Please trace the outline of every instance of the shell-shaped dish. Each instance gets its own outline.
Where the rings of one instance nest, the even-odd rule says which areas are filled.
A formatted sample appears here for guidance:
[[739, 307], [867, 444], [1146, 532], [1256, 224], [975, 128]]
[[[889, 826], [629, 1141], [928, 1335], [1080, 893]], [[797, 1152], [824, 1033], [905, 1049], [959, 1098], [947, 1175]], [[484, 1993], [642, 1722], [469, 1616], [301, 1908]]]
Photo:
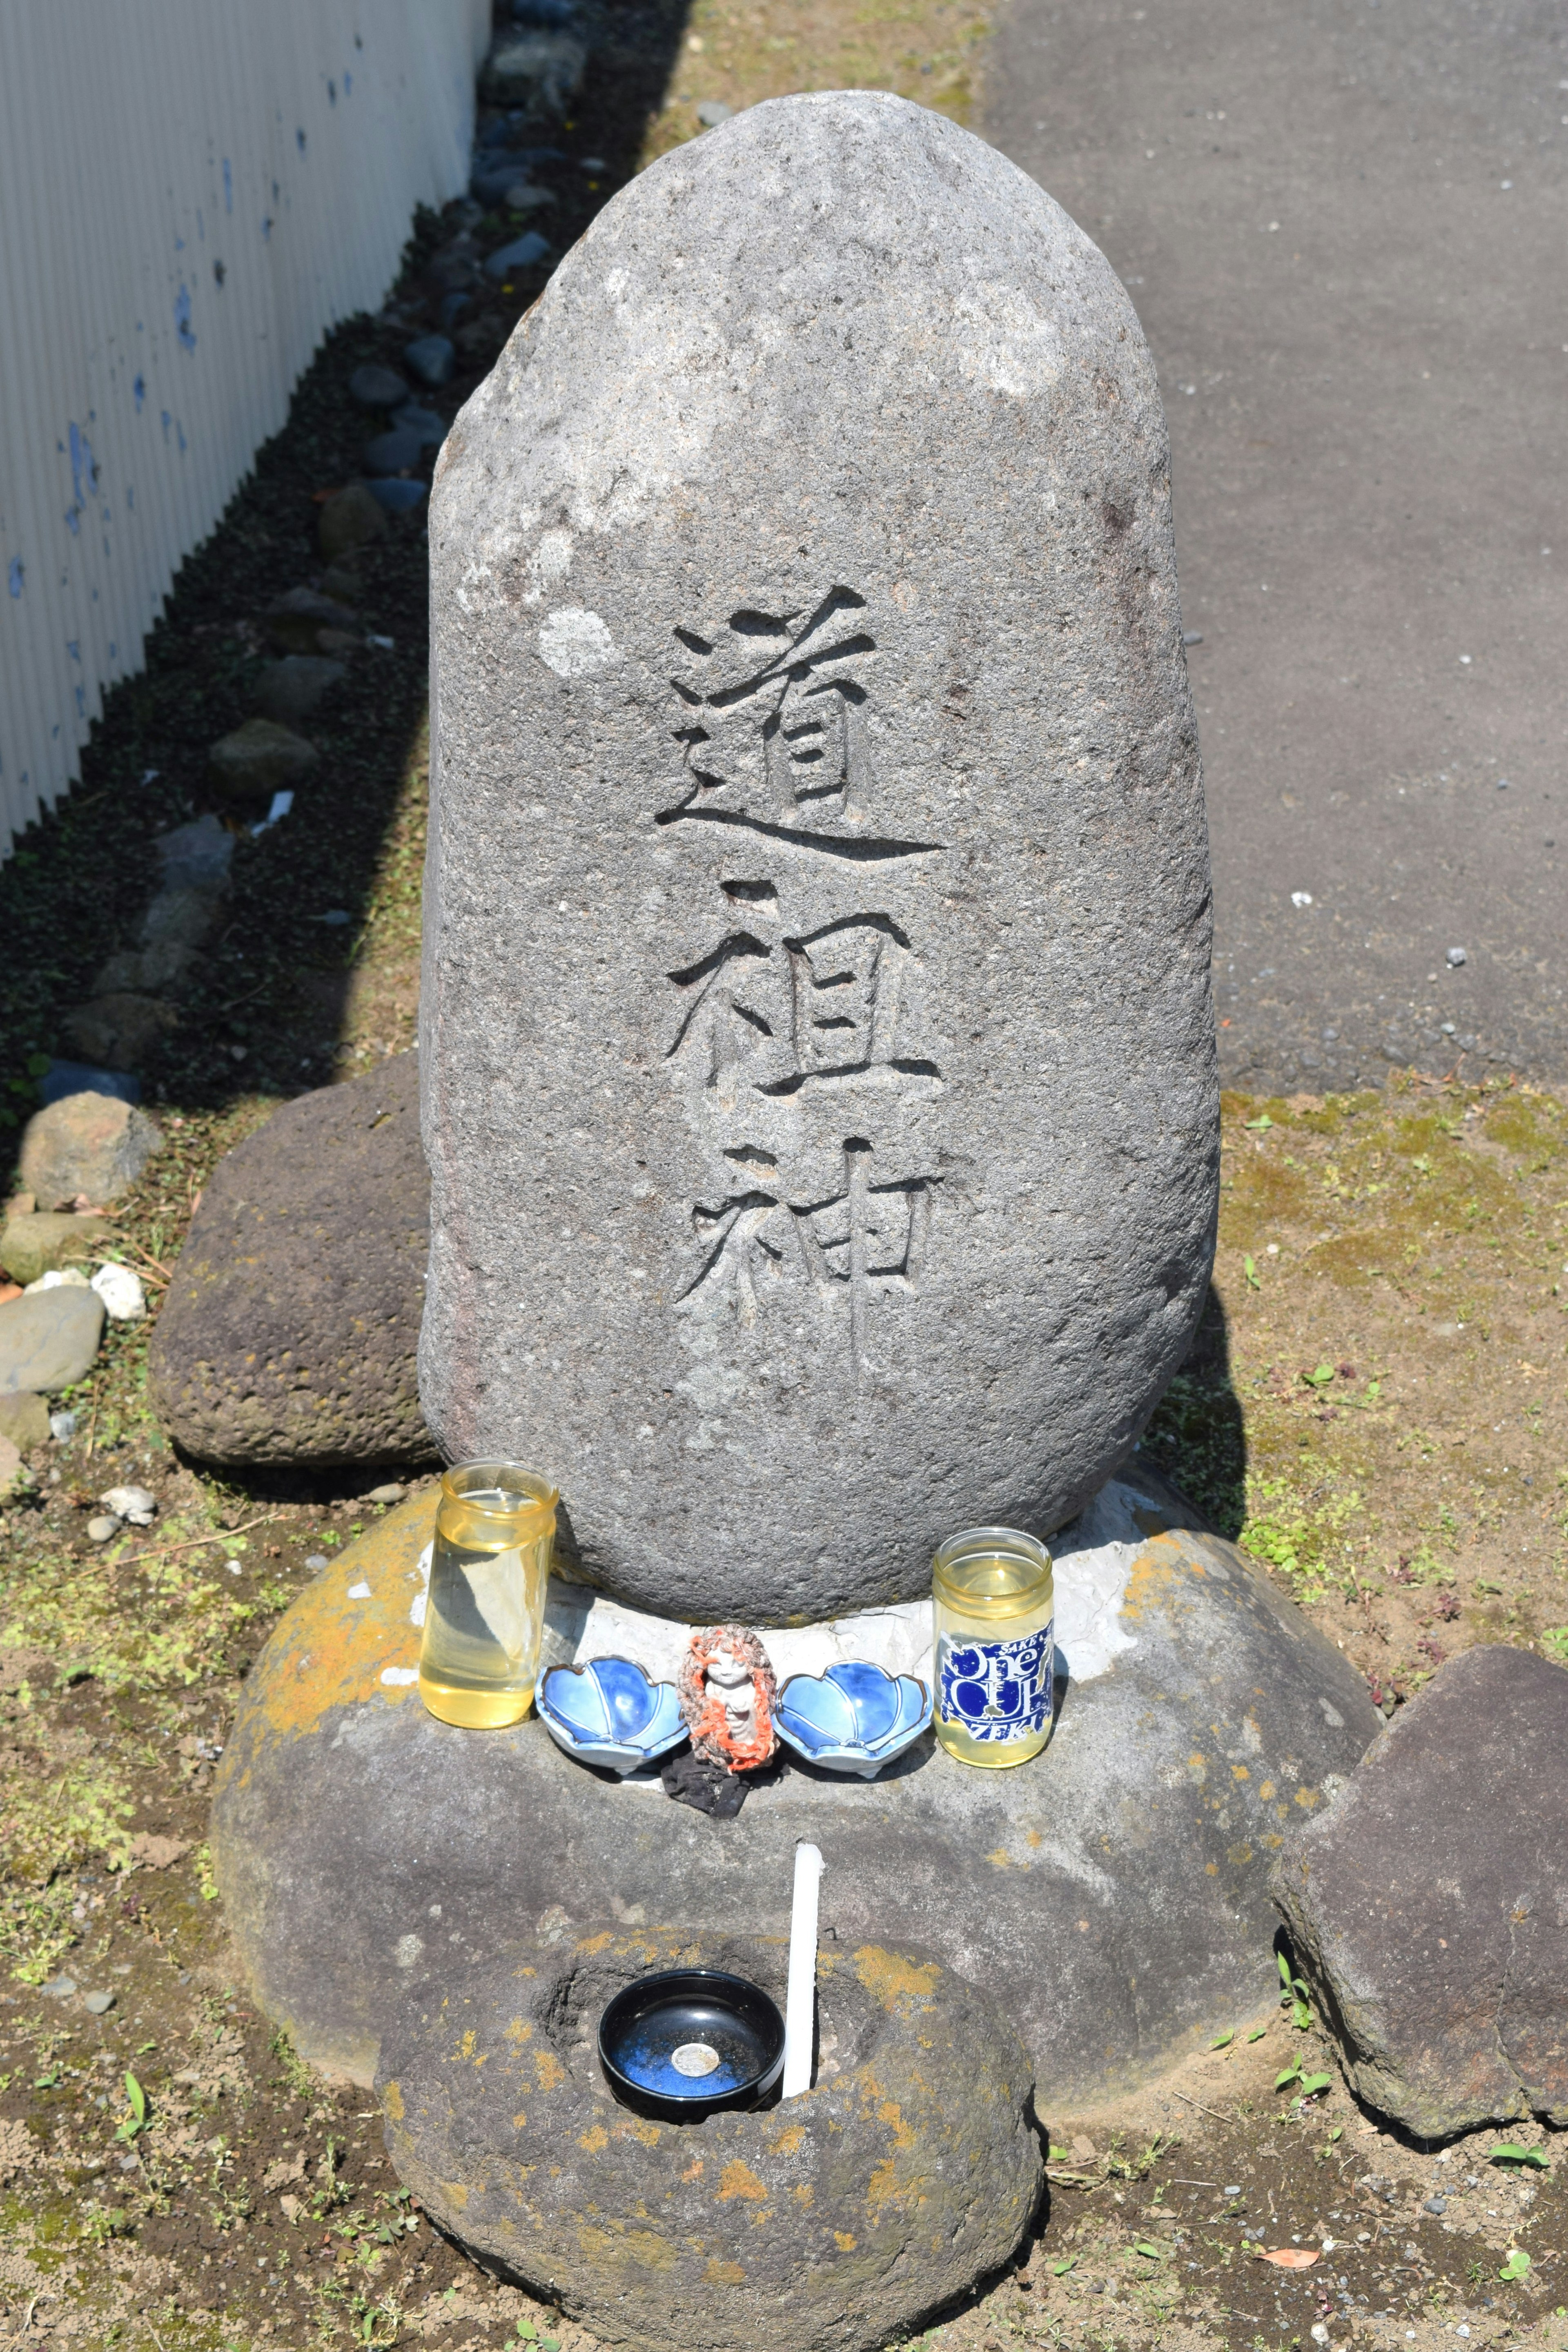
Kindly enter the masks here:
[[931, 1696], [924, 1684], [910, 1675], [893, 1675], [879, 1665], [865, 1661], [841, 1661], [828, 1667], [823, 1676], [793, 1675], [780, 1692], [774, 1717], [779, 1735], [805, 1759], [825, 1769], [870, 1778], [905, 1750], [925, 1727], [931, 1717]]
[[542, 1680], [535, 1698], [540, 1715], [556, 1745], [578, 1760], [625, 1775], [668, 1752], [687, 1736], [676, 1689], [670, 1682], [653, 1683], [638, 1664], [619, 1656], [605, 1656], [572, 1666], [551, 1667]]

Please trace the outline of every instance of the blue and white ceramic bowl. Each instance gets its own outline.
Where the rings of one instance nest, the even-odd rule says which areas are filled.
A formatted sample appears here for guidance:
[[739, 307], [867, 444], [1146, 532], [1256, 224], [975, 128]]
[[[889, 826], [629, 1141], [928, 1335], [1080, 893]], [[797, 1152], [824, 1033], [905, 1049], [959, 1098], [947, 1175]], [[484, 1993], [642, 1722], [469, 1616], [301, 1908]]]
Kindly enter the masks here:
[[863, 1660], [835, 1663], [822, 1676], [793, 1675], [779, 1693], [774, 1717], [779, 1735], [805, 1759], [821, 1767], [869, 1779], [906, 1749], [926, 1727], [931, 1716], [931, 1696], [924, 1684], [910, 1675], [893, 1676], [879, 1665]]
[[616, 1655], [591, 1660], [579, 1666], [555, 1665], [545, 1674], [535, 1696], [539, 1713], [552, 1738], [563, 1751], [586, 1763], [626, 1775], [669, 1751], [687, 1736], [675, 1685], [667, 1682], [652, 1683], [641, 1666]]

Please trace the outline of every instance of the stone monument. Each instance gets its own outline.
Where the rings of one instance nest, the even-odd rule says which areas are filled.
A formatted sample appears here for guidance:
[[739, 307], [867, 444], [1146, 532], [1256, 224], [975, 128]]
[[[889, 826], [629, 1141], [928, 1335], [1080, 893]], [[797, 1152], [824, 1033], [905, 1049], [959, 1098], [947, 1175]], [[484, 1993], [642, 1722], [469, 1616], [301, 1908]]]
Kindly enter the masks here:
[[568, 257], [447, 440], [432, 497], [434, 748], [420, 1061], [434, 1224], [420, 1376], [426, 1414], [447, 1454], [526, 1459], [561, 1486], [563, 1551], [586, 1583], [671, 1617], [798, 1623], [925, 1593], [937, 1541], [977, 1520], [1051, 1531], [1078, 1511], [1128, 1454], [1192, 1335], [1211, 1263], [1218, 1164], [1205, 827], [1173, 559], [1166, 432], [1152, 360], [1129, 299], [1097, 248], [1037, 185], [973, 135], [895, 97], [845, 91], [765, 103], [658, 163], [611, 203]]

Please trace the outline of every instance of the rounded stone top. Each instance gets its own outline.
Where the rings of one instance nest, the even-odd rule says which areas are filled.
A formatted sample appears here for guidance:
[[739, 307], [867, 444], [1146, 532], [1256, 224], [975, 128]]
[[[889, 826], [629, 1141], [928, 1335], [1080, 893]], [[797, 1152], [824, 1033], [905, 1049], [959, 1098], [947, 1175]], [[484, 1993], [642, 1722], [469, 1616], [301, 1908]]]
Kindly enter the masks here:
[[664, 1612], [777, 1624], [913, 1598], [944, 1535], [983, 1521], [1047, 1532], [1068, 1517], [1127, 1454], [1191, 1337], [1211, 1262], [1218, 1163], [1206, 839], [1172, 548], [1166, 435], [1152, 362], [1124, 290], [1082, 230], [1013, 163], [944, 119], [879, 93], [834, 92], [762, 104], [659, 162], [621, 192], [572, 251], [449, 434], [433, 489], [433, 814], [421, 1054], [434, 1223], [420, 1395], [448, 1454], [508, 1453], [561, 1486], [563, 1547], [607, 1592]]

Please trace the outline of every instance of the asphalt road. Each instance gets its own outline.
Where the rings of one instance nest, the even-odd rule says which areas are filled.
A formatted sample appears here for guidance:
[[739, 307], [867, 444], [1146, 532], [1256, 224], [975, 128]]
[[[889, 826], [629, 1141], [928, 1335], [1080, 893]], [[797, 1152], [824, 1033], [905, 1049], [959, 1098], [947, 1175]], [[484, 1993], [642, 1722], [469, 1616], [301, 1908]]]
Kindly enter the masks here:
[[1544, 0], [1157, 0], [1140, 5], [1012, 0], [993, 42], [986, 134], [1056, 197], [1105, 251], [1134, 299], [1157, 361], [1172, 429], [1178, 562], [1205, 764], [1216, 898], [1215, 993], [1226, 1082], [1286, 1091], [1375, 1082], [1393, 1064], [1567, 1080], [1568, 664], [1568, 14]]

